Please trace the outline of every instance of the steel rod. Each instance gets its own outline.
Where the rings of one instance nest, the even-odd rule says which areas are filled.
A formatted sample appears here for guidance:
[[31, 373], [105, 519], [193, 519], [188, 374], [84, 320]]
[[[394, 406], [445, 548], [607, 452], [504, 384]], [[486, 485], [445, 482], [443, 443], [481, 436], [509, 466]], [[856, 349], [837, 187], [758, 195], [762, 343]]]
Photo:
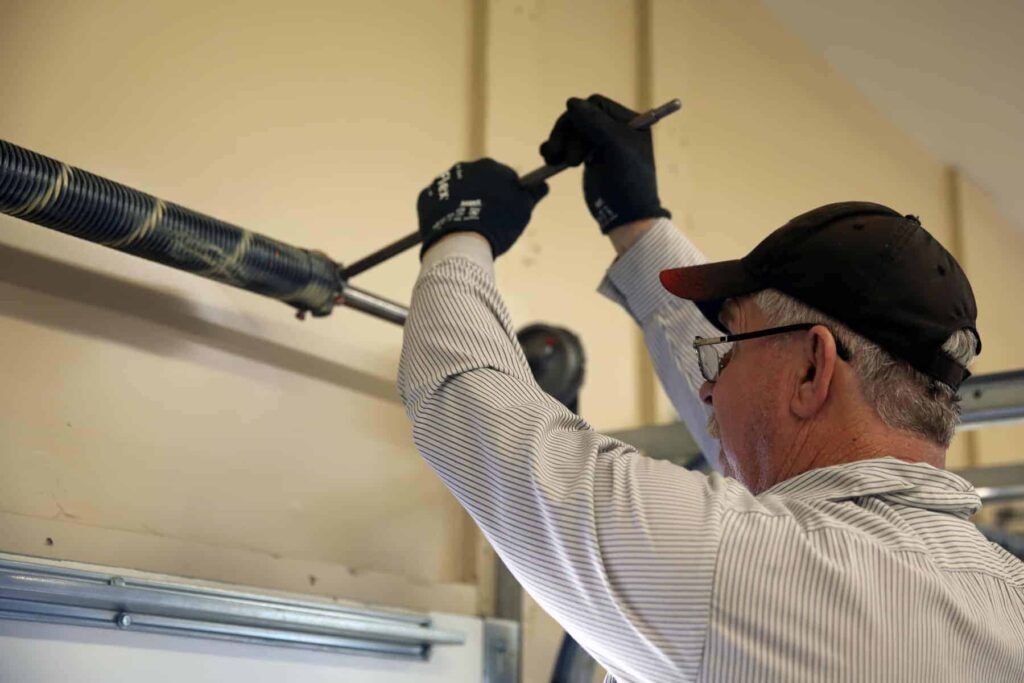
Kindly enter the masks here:
[[336, 300], [337, 304], [343, 305], [391, 322], [403, 326], [408, 315], [408, 308], [396, 302], [383, 298], [347, 284], [343, 283], [342, 292]]
[[[422, 242], [422, 238], [418, 231], [400, 239], [340, 270], [339, 274], [342, 280], [346, 281]], [[679, 110], [682, 105], [680, 99], [674, 99], [637, 116], [628, 125], [636, 129], [648, 127], [665, 117]], [[520, 177], [520, 183], [525, 186], [538, 184], [569, 168], [567, 164], [544, 165]]]
[[365, 257], [346, 267], [342, 267], [339, 271], [339, 276], [342, 280], [346, 280], [367, 270], [413, 247], [422, 242], [422, 238], [419, 231], [406, 236]]

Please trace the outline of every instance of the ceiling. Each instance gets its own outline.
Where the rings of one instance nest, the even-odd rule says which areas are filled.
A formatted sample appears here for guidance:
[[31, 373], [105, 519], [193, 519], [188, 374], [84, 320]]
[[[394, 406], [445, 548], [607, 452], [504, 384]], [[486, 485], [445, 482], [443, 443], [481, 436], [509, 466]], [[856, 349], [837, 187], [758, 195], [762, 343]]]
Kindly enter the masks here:
[[834, 69], [854, 85], [895, 124], [914, 137], [939, 160], [958, 168], [989, 193], [1004, 216], [1024, 230], [1024, 29], [1024, 0], [857, 0], [762, 0], [799, 38], [821, 53]]

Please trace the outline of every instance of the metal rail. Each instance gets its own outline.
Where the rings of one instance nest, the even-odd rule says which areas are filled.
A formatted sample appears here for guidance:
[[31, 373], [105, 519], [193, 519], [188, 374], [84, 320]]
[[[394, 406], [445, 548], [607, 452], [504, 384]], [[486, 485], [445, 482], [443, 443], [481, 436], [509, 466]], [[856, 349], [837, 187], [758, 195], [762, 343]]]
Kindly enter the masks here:
[[0, 555], [0, 618], [73, 624], [248, 642], [412, 659], [426, 659], [434, 645], [458, 645], [466, 642], [464, 634], [432, 628], [429, 615], [397, 610], [374, 610], [306, 600], [292, 600], [232, 590], [122, 576], [96, 571], [90, 571], [20, 556]]
[[1024, 419], [1024, 370], [1009, 371], [975, 376], [965, 381], [960, 390], [963, 429], [976, 429], [987, 425], [1011, 422]]
[[958, 475], [969, 481], [974, 485], [979, 496], [986, 502], [1017, 500], [1024, 500], [1024, 464], [971, 468], [955, 471]]

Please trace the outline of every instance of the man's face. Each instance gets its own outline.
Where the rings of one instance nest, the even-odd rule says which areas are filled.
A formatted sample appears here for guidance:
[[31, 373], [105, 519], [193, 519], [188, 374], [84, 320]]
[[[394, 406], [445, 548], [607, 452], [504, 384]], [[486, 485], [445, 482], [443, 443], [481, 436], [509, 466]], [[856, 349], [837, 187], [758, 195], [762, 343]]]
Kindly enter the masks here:
[[[721, 447], [720, 459], [725, 474], [736, 478], [756, 492], [770, 485], [775, 469], [773, 465], [773, 446], [778, 427], [787, 416], [782, 373], [785, 348], [770, 338], [762, 338], [734, 343], [716, 383], [704, 383], [699, 394], [713, 411], [708, 430], [719, 438]], [[722, 321], [733, 334], [759, 330], [771, 327], [751, 297], [728, 301], [722, 311]]]

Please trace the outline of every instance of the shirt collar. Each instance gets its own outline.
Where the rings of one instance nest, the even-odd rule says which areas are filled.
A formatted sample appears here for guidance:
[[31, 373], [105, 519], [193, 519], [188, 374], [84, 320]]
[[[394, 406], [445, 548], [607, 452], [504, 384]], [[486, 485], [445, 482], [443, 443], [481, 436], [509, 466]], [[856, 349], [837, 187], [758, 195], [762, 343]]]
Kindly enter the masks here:
[[811, 470], [777, 484], [761, 495], [777, 495], [789, 498], [835, 501], [867, 496], [881, 498], [900, 504], [947, 513], [966, 519], [981, 507], [981, 500], [971, 484], [959, 476], [923, 463], [909, 463], [890, 457], [884, 457]]

